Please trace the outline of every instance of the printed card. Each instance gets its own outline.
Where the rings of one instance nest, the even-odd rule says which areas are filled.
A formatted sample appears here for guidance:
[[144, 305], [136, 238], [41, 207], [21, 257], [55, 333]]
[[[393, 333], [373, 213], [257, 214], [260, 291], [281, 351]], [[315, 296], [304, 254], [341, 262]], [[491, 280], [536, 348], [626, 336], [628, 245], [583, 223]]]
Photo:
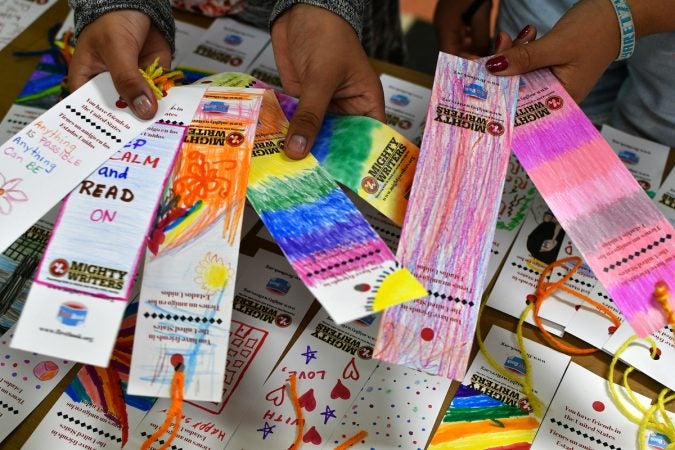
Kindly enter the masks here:
[[[149, 126], [152, 122], [139, 120], [130, 111], [126, 104], [120, 101], [108, 72], [98, 76], [34, 121], [0, 147], [0, 227], [4, 231], [0, 236], [0, 252], [4, 250], [88, 175]], [[187, 88], [178, 87], [171, 90], [166, 98], [159, 102], [159, 118], [174, 104], [181, 104], [187, 110], [193, 102], [189, 98], [195, 93]]]
[[379, 76], [384, 91], [385, 107], [385, 111], [387, 118], [386, 123], [408, 138], [418, 146], [420, 145], [431, 94], [431, 90], [422, 86], [385, 74]]
[[663, 177], [670, 149], [664, 145], [628, 134], [604, 124], [600, 132], [604, 138], [650, 198], [654, 197]]
[[[604, 314], [592, 306], [583, 302], [565, 328], [565, 332], [573, 335], [587, 342], [598, 349], [602, 349], [616, 330], [614, 323]], [[611, 298], [601, 284], [598, 282], [588, 297], [602, 304], [610, 310], [622, 321], [623, 317]]]
[[206, 31], [204, 28], [185, 22], [176, 19], [175, 24], [176, 28], [175, 45], [176, 49], [173, 56], [172, 64], [174, 67], [179, 66], [185, 58], [197, 45]]
[[289, 392], [288, 379], [290, 375], [296, 375], [298, 400], [302, 411], [304, 422], [302, 442], [308, 448], [322, 448], [376, 367], [376, 362], [371, 358], [378, 321], [372, 316], [360, 321], [340, 326], [332, 321], [325, 310], [320, 310], [289, 350], [261, 389], [253, 396], [249, 397], [248, 407], [240, 412], [242, 421], [226, 448], [234, 450], [263, 449], [277, 450], [288, 447], [295, 439], [298, 421]]
[[[185, 133], [185, 127], [158, 123], [149, 127], [146, 131], [131, 141], [80, 184], [66, 200], [37, 272], [11, 345], [17, 348], [43, 353], [95, 365], [106, 367], [131, 290], [149, 229], [154, 221], [160, 195]], [[83, 248], [91, 251], [83, 253]]]
[[[481, 449], [529, 448], [541, 421], [533, 412], [520, 384], [506, 378], [492, 367], [480, 351], [476, 356], [448, 408], [429, 446], [429, 450], [449, 450], [458, 448]], [[551, 401], [571, 358], [546, 346], [524, 339], [526, 349], [532, 365], [533, 390], [546, 408]], [[493, 325], [485, 340], [485, 345], [489, 353], [504, 369], [522, 377], [525, 372], [525, 366], [518, 347], [516, 334]]]
[[0, 142], [4, 143], [22, 130], [31, 123], [38, 117], [46, 111], [44, 109], [33, 107], [13, 104], [10, 108], [0, 124]]
[[242, 71], [249, 65], [270, 41], [269, 33], [226, 17], [215, 19], [203, 35], [199, 43], [180, 62], [179, 67], [184, 73], [188, 81], [192, 82], [206, 75], [222, 72]]
[[[563, 378], [532, 445], [530, 450], [552, 450], [556, 449], [577, 450], [585, 450], [591, 448], [598, 448], [637, 449], [637, 426], [621, 413], [609, 395], [607, 380], [572, 362]], [[650, 402], [647, 397], [633, 393], [646, 407]], [[627, 404], [627, 395], [621, 386], [617, 388]]]
[[[656, 207], [610, 147], [549, 70], [541, 70], [523, 75], [524, 84], [521, 89], [513, 138], [513, 150], [560, 224], [584, 257], [585, 261], [613, 299], [637, 334], [644, 336], [663, 327], [666, 323], [662, 308], [652, 297], [656, 282], [662, 281], [671, 286], [675, 285], [675, 231], [672, 226]], [[670, 299], [671, 306], [675, 308], [675, 299]]]
[[0, 0], [0, 10], [4, 12], [0, 18], [0, 50], [4, 48], [35, 21], [39, 17], [55, 4], [57, 0], [29, 1]]
[[434, 86], [419, 160], [397, 254], [402, 264], [423, 281], [428, 293], [428, 297], [388, 309], [383, 315], [376, 348], [376, 358], [456, 379], [463, 378], [467, 365], [481, 297], [484, 288], [489, 255], [510, 153], [511, 132], [517, 97], [518, 78], [489, 76], [482, 64], [440, 53]]
[[[529, 302], [535, 299], [534, 295], [541, 274], [548, 264], [567, 256], [571, 256], [573, 247], [567, 235], [541, 198], [536, 197], [506, 260], [488, 300], [488, 305], [514, 317], [518, 318]], [[582, 301], [568, 294], [559, 291], [544, 302], [540, 311], [540, 317], [544, 318], [548, 317], [555, 320], [544, 320], [549, 326], [548, 331], [560, 335], [575, 313], [575, 306]], [[584, 284], [570, 280], [565, 286], [575, 289], [587, 289], [586, 294], [596, 281], [592, 274], [581, 271], [574, 277]], [[553, 275], [558, 278], [565, 272], [559, 270]], [[526, 322], [534, 325], [534, 321], [530, 316]]]
[[10, 348], [9, 343], [13, 336], [14, 329], [12, 328], [0, 338], [0, 441], [4, 439], [37, 407], [73, 366], [72, 362]]
[[261, 100], [262, 90], [212, 87], [202, 97], [195, 115], [190, 124], [170, 186], [160, 208], [159, 221], [148, 241], [130, 379], [129, 392], [138, 395], [169, 398], [174, 369], [171, 358], [182, 358], [185, 369], [185, 400], [220, 401], [226, 361], [226, 353], [239, 249], [241, 222], [244, 208], [251, 153]]
[[658, 191], [655, 197], [655, 200], [659, 209], [673, 225], [675, 222], [675, 170], [671, 170], [671, 172]]
[[282, 86], [280, 76], [277, 69], [272, 46], [271, 40], [262, 51], [248, 67], [247, 72], [252, 76], [273, 88], [281, 90]]
[[[75, 447], [93, 450], [108, 449], [119, 449], [123, 445], [125, 436], [122, 430], [122, 405], [125, 409], [127, 430], [136, 428], [154, 402], [153, 398], [131, 396], [119, 391], [115, 392], [112, 387], [116, 385], [126, 386], [128, 379], [129, 365], [138, 304], [134, 300], [127, 308], [117, 339], [111, 360], [111, 364], [106, 370], [89, 366], [83, 366], [37, 427], [22, 448], [24, 450], [41, 450], [47, 448], [58, 450], [68, 450]], [[124, 402], [116, 401], [120, 394], [124, 395]]]
[[[236, 286], [237, 292], [234, 301], [222, 398], [221, 402], [185, 402], [182, 410], [184, 421], [177, 437], [177, 445], [187, 448], [195, 441], [203, 444], [202, 448], [220, 449], [227, 443], [239, 422], [241, 411], [250, 407], [250, 399], [257, 395], [312, 303], [314, 299], [285, 259], [281, 256], [260, 249], [253, 259], [240, 254]], [[134, 432], [130, 442], [132, 447], [136, 447], [155, 431], [164, 420], [170, 403], [169, 399], [159, 399], [138, 428]]]
[[[655, 341], [657, 348], [655, 358], [651, 357], [649, 342], [641, 340], [631, 345], [621, 354], [621, 360], [672, 390], [675, 389], [675, 378], [672, 371], [675, 366], [675, 343], [671, 326], [667, 326], [649, 335]], [[635, 334], [629, 324], [624, 322], [605, 344], [603, 349], [613, 355], [617, 350], [627, 339]]]
[[364, 448], [381, 450], [399, 448], [423, 450], [430, 437], [433, 426], [451, 383], [448, 378], [431, 375], [401, 366], [380, 363], [377, 367], [364, 387], [328, 440], [324, 449], [331, 449], [362, 430], [367, 430], [368, 434], [359, 444]]

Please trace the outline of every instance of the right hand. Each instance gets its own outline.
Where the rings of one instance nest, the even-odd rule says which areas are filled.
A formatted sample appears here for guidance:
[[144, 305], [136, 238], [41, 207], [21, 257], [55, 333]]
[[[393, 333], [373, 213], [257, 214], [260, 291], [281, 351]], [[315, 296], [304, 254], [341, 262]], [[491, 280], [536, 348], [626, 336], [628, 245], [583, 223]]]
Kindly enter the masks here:
[[76, 49], [69, 68], [68, 79], [71, 90], [75, 90], [100, 73], [107, 71], [111, 73], [113, 82], [119, 94], [128, 104], [134, 113], [141, 119], [151, 119], [157, 111], [157, 101], [151, 89], [139, 72], [139, 67], [146, 68], [159, 56], [159, 64], [164, 67], [169, 67], [171, 63], [171, 48], [164, 36], [151, 22], [150, 18], [142, 12], [134, 10], [119, 10], [107, 13], [93, 21], [84, 28], [78, 37]]

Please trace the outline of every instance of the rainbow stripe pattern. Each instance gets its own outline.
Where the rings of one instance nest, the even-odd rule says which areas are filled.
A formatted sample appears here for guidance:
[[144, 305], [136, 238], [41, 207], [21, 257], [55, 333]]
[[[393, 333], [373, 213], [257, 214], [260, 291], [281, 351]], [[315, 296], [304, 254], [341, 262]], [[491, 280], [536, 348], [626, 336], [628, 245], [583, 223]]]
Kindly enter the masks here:
[[467, 365], [487, 269], [487, 264], [508, 163], [513, 120], [516, 105], [518, 77], [494, 77], [488, 74], [480, 62], [473, 62], [440, 53], [422, 147], [397, 255], [402, 264], [426, 284], [429, 294], [422, 300], [388, 309], [383, 315], [375, 350], [375, 357], [391, 363], [406, 365], [423, 371], [456, 379], [462, 379]]
[[[659, 304], [653, 300], [654, 284], [662, 280], [675, 289], [675, 233], [672, 226], [651, 201], [600, 134], [562, 87], [550, 71], [542, 70], [525, 75], [516, 117], [513, 141], [513, 150], [534, 183], [595, 274], [638, 335], [645, 336], [666, 325], [666, 317]], [[670, 298], [671, 306], [675, 308], [675, 298]]]
[[525, 450], [529, 449], [539, 427], [539, 422], [529, 414], [514, 406], [508, 405], [489, 396], [464, 385], [460, 385], [429, 445], [429, 450]]
[[[396, 304], [424, 296], [427, 292], [407, 269], [400, 267], [391, 251], [339, 187], [325, 172], [312, 155], [297, 161], [287, 158], [280, 148], [287, 132], [288, 122], [273, 92], [267, 89], [263, 102], [249, 174], [248, 198], [299, 276], [337, 323], [352, 321]], [[242, 79], [227, 73], [220, 76], [210, 77], [204, 81], [217, 85], [228, 83], [241, 83]]]

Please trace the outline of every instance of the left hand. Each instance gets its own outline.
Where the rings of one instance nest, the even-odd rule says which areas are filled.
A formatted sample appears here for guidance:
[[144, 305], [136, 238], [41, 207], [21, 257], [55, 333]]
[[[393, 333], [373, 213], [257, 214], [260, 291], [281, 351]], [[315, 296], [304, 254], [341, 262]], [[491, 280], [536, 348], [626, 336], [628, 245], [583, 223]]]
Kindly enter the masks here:
[[329, 109], [340, 114], [364, 115], [384, 121], [384, 104], [382, 86], [368, 59], [355, 31], [349, 23], [337, 15], [320, 7], [297, 3], [274, 21], [271, 31], [272, 43], [276, 62], [285, 92], [299, 98], [299, 104], [290, 123], [284, 150], [291, 159], [302, 159], [307, 155], [321, 126], [325, 113]]

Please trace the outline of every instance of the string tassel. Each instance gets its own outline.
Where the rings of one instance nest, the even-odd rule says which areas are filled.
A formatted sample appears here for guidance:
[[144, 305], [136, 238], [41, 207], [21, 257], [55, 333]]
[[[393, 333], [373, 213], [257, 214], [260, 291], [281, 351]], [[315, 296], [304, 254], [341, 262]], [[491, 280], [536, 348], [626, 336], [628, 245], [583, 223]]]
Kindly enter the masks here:
[[173, 355], [171, 359], [175, 369], [174, 375], [171, 388], [171, 404], [167, 412], [166, 418], [164, 422], [141, 446], [141, 450], [148, 450], [154, 442], [158, 441], [161, 436], [167, 431], [169, 427], [173, 424], [173, 428], [169, 436], [159, 450], [167, 450], [177, 435], [180, 428], [182, 417], [182, 410], [184, 394], [184, 372], [183, 357], [180, 355]]

